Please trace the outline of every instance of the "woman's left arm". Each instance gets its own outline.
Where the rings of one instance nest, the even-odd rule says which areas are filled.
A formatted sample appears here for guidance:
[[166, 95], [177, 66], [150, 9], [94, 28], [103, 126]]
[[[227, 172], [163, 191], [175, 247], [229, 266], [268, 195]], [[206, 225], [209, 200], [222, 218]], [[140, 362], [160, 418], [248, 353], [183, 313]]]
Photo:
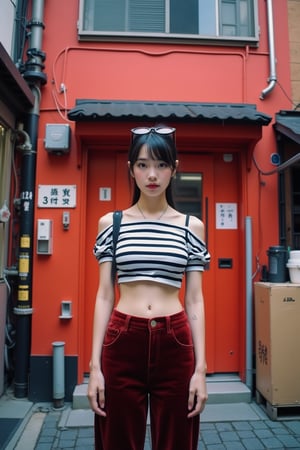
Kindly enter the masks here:
[[[206, 383], [206, 372], [205, 341], [205, 320], [204, 301], [202, 289], [202, 272], [198, 271], [191, 271], [186, 274], [185, 308], [191, 329], [193, 341], [195, 357], [195, 370], [190, 382], [189, 390], [188, 407], [189, 412], [188, 417], [195, 416], [203, 411], [208, 397]], [[190, 228], [199, 238], [203, 240], [204, 230], [204, 226], [202, 222], [192, 216], [191, 221]]]

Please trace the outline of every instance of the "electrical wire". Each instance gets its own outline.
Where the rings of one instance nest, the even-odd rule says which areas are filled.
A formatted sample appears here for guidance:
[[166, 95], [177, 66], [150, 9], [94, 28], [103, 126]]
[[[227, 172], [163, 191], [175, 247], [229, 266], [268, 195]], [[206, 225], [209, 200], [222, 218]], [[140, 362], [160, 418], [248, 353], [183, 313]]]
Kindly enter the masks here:
[[[14, 340], [15, 332], [15, 328], [12, 323], [10, 319], [9, 309], [7, 308], [6, 314], [5, 333], [4, 356], [4, 365], [7, 372], [10, 372], [12, 369], [12, 364], [10, 356], [10, 351], [15, 347], [16, 343], [15, 338]], [[7, 300], [7, 306], [9, 306], [11, 298], [12, 292], [12, 290], [8, 280], [5, 273], [4, 272], [3, 278], [8, 291]]]
[[15, 161], [15, 152], [16, 148], [15, 147], [16, 139], [16, 135], [14, 135], [13, 144], [11, 155], [11, 164], [13, 172], [14, 180], [14, 193], [13, 197], [15, 201], [17, 197], [17, 196], [19, 192], [19, 182], [17, 174], [16, 166]]
[[261, 199], [262, 189], [261, 175], [259, 171], [257, 172], [258, 180], [258, 187], [259, 185], [258, 194], [258, 244], [258, 248], [257, 252], [255, 256], [256, 265], [256, 269], [252, 275], [252, 279], [254, 280], [261, 270], [260, 257], [262, 249], [262, 243], [263, 239], [262, 238], [263, 234], [262, 221], [262, 215], [261, 213], [262, 203]]
[[[68, 110], [66, 105], [61, 105], [58, 100], [55, 90], [54, 89], [50, 92], [52, 93], [53, 100], [55, 104], [57, 111], [62, 119], [67, 122], [71, 123], [72, 121], [68, 119], [67, 114]], [[63, 111], [64, 109], [65, 113], [63, 113], [62, 109]], [[65, 97], [66, 99], [66, 96]]]
[[293, 164], [299, 161], [300, 159], [300, 152], [299, 152], [288, 160], [278, 166], [272, 170], [270, 171], [263, 171], [259, 166], [253, 154], [252, 158], [253, 162], [256, 168], [261, 175], [268, 176], [278, 173], [284, 170]]
[[294, 111], [295, 110], [300, 106], [300, 103], [295, 103], [292, 99], [287, 93], [284, 88], [278, 80], [276, 80], [276, 82], [282, 91], [283, 93], [286, 97], [291, 103], [294, 107]]

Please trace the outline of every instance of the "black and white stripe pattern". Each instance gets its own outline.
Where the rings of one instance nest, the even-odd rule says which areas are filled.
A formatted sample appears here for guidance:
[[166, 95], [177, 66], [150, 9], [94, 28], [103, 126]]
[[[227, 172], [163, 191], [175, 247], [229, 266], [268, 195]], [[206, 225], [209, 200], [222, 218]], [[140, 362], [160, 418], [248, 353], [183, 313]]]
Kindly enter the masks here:
[[[116, 258], [118, 278], [118, 283], [123, 283], [141, 280], [148, 280], [170, 285], [179, 288], [185, 271], [203, 271], [205, 265], [210, 261], [210, 256], [203, 241], [202, 241], [186, 227], [174, 225], [159, 221], [122, 222], [116, 249]], [[94, 255], [100, 263], [112, 260], [112, 225], [98, 234], [94, 250]]]

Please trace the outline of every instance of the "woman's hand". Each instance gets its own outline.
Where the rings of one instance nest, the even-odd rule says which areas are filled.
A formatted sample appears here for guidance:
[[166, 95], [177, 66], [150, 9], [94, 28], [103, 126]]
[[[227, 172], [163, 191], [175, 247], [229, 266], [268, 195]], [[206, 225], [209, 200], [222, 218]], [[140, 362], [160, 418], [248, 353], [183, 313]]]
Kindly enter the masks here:
[[192, 377], [190, 381], [189, 392], [188, 404], [188, 408], [189, 412], [188, 417], [189, 418], [193, 417], [199, 414], [204, 410], [206, 402], [208, 398], [206, 383], [206, 378], [204, 373], [199, 373], [195, 372]]
[[88, 387], [88, 397], [90, 405], [93, 411], [97, 414], [104, 417], [106, 416], [106, 412], [104, 411], [105, 403], [105, 384], [104, 377], [100, 369], [93, 368], [90, 372], [89, 382]]

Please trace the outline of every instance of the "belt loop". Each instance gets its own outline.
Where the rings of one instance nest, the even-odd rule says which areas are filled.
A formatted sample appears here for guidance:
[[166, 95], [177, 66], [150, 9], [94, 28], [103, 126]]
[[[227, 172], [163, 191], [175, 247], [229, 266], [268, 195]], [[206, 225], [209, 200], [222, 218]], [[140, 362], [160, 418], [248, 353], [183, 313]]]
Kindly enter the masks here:
[[170, 333], [171, 331], [171, 320], [170, 316], [166, 316], [166, 323], [167, 329], [167, 333]]
[[126, 315], [126, 316], [123, 328], [125, 330], [123, 331], [128, 331], [130, 321], [131, 317], [130, 315]]

